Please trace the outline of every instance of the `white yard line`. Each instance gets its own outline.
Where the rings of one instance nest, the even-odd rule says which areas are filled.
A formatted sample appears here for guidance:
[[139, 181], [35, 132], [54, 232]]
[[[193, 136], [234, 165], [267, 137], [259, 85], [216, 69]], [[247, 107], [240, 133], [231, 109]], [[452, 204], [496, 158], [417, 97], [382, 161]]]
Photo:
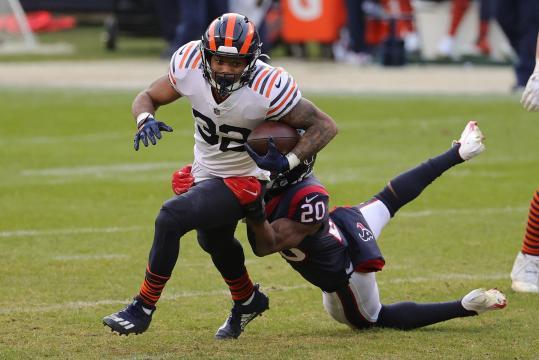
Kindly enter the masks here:
[[[26, 306], [17, 306], [9, 308], [0, 308], [0, 315], [6, 315], [18, 313], [41, 313], [57, 311], [77, 310], [102, 306], [113, 305], [126, 305], [131, 300], [127, 299], [120, 300], [110, 299], [90, 301], [79, 301], [62, 303], [51, 305], [43, 305], [24, 307]], [[418, 283], [445, 280], [480, 281], [487, 280], [501, 280], [510, 278], [508, 273], [499, 273], [479, 275], [453, 273], [451, 274], [441, 274], [428, 277], [396, 278], [390, 279], [383, 281], [378, 281], [379, 285], [389, 284], [410, 283]], [[210, 291], [188, 291], [164, 295], [161, 301], [173, 301], [178, 299], [185, 298], [212, 296], [226, 296], [230, 293], [225, 290], [212, 290]], [[280, 291], [285, 292], [311, 288], [311, 289], [317, 289], [309, 284], [303, 284], [287, 287], [271, 286], [265, 287], [264, 291], [269, 292]]]
[[100, 175], [119, 173], [127, 173], [175, 168], [183, 163], [179, 161], [177, 162], [142, 163], [128, 164], [123, 163], [107, 165], [91, 166], [70, 167], [35, 169], [30, 169], [22, 170], [20, 174], [23, 176], [36, 177], [34, 176], [53, 177]]
[[[0, 238], [23, 237], [30, 237], [49, 236], [100, 233], [111, 233], [134, 232], [149, 228], [146, 226], [131, 226], [129, 227], [116, 227], [94, 228], [49, 229], [44, 230], [38, 229], [14, 230], [0, 231]], [[472, 214], [478, 216], [484, 215], [513, 213], [518, 214], [526, 212], [529, 208], [525, 207], [502, 207], [500, 208], [484, 208], [462, 209], [444, 209], [413, 211], [403, 211], [399, 213], [399, 217], [425, 217], [451, 215], [465, 215]]]
[[446, 215], [461, 215], [472, 214], [476, 216], [496, 214], [513, 213], [520, 213], [525, 212], [530, 209], [527, 207], [504, 207], [500, 208], [486, 208], [452, 209], [438, 209], [434, 210], [412, 211], [404, 211], [397, 216], [404, 217], [424, 217]]
[[132, 226], [130, 227], [117, 227], [95, 228], [82, 228], [60, 229], [56, 229], [40, 230], [36, 229], [32, 230], [22, 230], [4, 231], [0, 232], [0, 238], [23, 237], [33, 237], [48, 236], [65, 235], [101, 233], [113, 233], [130, 232], [139, 231], [148, 228], [143, 226]]
[[412, 283], [419, 283], [433, 281], [456, 280], [470, 281], [485, 280], [496, 280], [509, 279], [509, 273], [499, 273], [480, 275], [463, 274], [455, 273], [450, 273], [448, 274], [440, 274], [435, 276], [427, 277], [398, 278], [389, 279], [384, 281], [378, 281], [378, 283], [382, 285], [385, 283], [389, 284]]
[[[60, 136], [22, 136], [15, 138], [0, 138], [0, 145], [4, 146], [19, 145], [44, 145], [73, 143], [77, 144], [90, 142], [91, 143], [114, 140], [125, 142], [132, 141], [132, 134], [128, 132], [119, 132], [107, 133], [99, 133], [83, 135], [79, 134]], [[169, 120], [174, 129], [174, 133], [170, 136], [179, 137], [187, 137], [192, 140], [194, 132], [194, 128], [191, 128], [188, 122], [180, 123], [174, 121], [174, 119]]]
[[56, 256], [52, 258], [53, 260], [62, 261], [73, 261], [100, 260], [123, 259], [127, 259], [130, 257], [124, 254], [102, 254], [100, 255], [62, 255]]

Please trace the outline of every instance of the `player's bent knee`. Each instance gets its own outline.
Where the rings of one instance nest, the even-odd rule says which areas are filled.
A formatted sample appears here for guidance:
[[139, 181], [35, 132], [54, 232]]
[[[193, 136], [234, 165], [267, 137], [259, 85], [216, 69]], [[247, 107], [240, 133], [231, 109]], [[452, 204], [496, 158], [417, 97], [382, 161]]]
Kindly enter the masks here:
[[351, 325], [346, 319], [343, 308], [341, 304], [333, 293], [323, 293], [323, 305], [326, 311], [332, 318], [338, 322], [351, 326]]
[[200, 246], [204, 251], [213, 255], [231, 256], [238, 251], [244, 252], [240, 243], [233, 237], [229, 238], [225, 237], [219, 238], [211, 238], [198, 234], [197, 236], [197, 240]]
[[185, 227], [181, 224], [179, 220], [174, 217], [169, 210], [168, 210], [163, 206], [160, 211], [156, 218], [155, 223], [155, 227], [156, 231], [163, 232], [169, 234], [174, 234], [178, 236], [178, 238], [182, 236], [186, 231]]
[[352, 311], [348, 311], [348, 317], [346, 311], [342, 302], [337, 293], [323, 293], [323, 304], [326, 311], [334, 320], [338, 322], [346, 325], [353, 329], [366, 329], [371, 327], [375, 325], [376, 321], [371, 322], [361, 316], [359, 316]]

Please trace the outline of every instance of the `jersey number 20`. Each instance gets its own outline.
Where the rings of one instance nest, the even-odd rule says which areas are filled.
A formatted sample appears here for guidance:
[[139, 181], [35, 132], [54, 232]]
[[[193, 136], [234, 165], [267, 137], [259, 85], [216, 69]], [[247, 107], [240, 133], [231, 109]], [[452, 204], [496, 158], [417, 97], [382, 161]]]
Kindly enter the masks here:
[[301, 215], [301, 223], [308, 223], [316, 221], [319, 221], [323, 219], [325, 214], [325, 205], [321, 200], [313, 204], [309, 203], [306, 203], [300, 206], [302, 210]]

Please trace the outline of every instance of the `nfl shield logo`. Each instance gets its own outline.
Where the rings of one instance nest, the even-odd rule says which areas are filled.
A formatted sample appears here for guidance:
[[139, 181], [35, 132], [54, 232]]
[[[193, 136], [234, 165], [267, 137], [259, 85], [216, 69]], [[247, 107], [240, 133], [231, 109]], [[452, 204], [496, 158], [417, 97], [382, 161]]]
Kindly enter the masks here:
[[218, 116], [220, 115], [220, 110], [217, 108], [212, 109], [214, 110], [214, 114]]

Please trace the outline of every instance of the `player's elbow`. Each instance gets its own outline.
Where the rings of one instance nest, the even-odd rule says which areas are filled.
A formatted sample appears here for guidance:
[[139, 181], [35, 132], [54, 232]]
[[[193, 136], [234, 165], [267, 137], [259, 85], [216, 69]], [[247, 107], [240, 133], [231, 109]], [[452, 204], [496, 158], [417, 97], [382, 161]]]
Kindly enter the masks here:
[[336, 123], [333, 119], [333, 118], [326, 114], [322, 112], [321, 113], [321, 118], [324, 129], [324, 133], [328, 138], [328, 140], [332, 139], [336, 136], [338, 132], [338, 128]]
[[331, 138], [334, 138], [338, 133], [339, 132], [338, 127], [336, 123], [333, 119], [329, 117], [328, 126], [328, 132], [331, 136]]
[[265, 249], [254, 249], [253, 252], [257, 257], [263, 257], [271, 254], [274, 253], [274, 252], [267, 248]]

